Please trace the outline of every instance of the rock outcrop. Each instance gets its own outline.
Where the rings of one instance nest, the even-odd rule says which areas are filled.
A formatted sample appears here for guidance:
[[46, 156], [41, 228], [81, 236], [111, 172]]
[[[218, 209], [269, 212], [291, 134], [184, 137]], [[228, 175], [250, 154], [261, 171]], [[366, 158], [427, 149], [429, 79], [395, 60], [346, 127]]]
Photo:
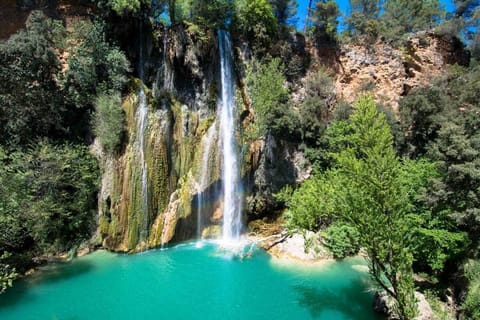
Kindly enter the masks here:
[[[337, 100], [344, 100], [350, 103], [354, 102], [360, 93], [371, 92], [378, 103], [398, 111], [398, 102], [400, 98], [408, 93], [412, 88], [429, 84], [432, 79], [443, 74], [449, 65], [457, 64], [465, 66], [469, 64], [469, 54], [464, 48], [463, 44], [458, 39], [448, 36], [443, 36], [430, 32], [420, 32], [410, 36], [404, 47], [396, 48], [381, 41], [371, 46], [366, 46], [355, 44], [346, 44], [335, 50], [330, 50], [322, 54], [336, 56], [336, 59], [330, 59], [326, 67], [335, 71], [336, 75], [335, 87], [337, 95]], [[316, 55], [317, 62], [326, 61], [323, 57]]]

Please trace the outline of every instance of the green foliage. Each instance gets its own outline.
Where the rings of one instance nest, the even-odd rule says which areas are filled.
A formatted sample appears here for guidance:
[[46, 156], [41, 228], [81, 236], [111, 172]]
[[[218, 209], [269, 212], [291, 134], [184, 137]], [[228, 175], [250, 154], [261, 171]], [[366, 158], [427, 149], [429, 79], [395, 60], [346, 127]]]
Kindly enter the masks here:
[[335, 97], [333, 79], [331, 75], [325, 70], [321, 69], [308, 77], [305, 87], [305, 98], [299, 107], [299, 115], [300, 125], [299, 130], [303, 141], [308, 144], [312, 145], [316, 145], [319, 139], [323, 134], [329, 119], [330, 114], [329, 109], [331, 102]]
[[93, 131], [98, 138], [105, 151], [112, 153], [118, 150], [122, 140], [122, 136], [124, 132], [125, 118], [121, 105], [121, 98], [119, 94], [102, 94], [96, 99], [95, 112], [93, 116]]
[[313, 14], [314, 28], [314, 33], [318, 40], [323, 41], [335, 41], [336, 39], [338, 21], [337, 20], [341, 13], [338, 6], [337, 2], [333, 0], [323, 0], [317, 2], [315, 10]]
[[258, 136], [263, 136], [270, 132], [275, 136], [288, 137], [294, 134], [297, 126], [297, 117], [289, 108], [287, 104], [289, 97], [287, 89], [283, 86], [286, 80], [284, 74], [284, 68], [279, 59], [275, 58], [267, 62], [263, 62], [253, 61], [248, 68], [246, 78], [248, 91], [255, 114], [255, 123], [256, 131]]
[[414, 90], [406, 97], [400, 101], [401, 109], [401, 125], [407, 133], [405, 152], [413, 157], [424, 156], [438, 162], [443, 176], [431, 185], [431, 189], [425, 200], [435, 212], [446, 212], [455, 219], [461, 230], [468, 231], [474, 249], [480, 242], [480, 226], [478, 222], [480, 218], [480, 132], [479, 128], [480, 124], [480, 68], [476, 67], [470, 70], [456, 69], [437, 81], [431, 86]]
[[470, 260], [465, 264], [464, 269], [465, 275], [469, 283], [468, 290], [462, 305], [463, 312], [466, 318], [470, 320], [480, 320], [480, 260]]
[[357, 230], [353, 227], [347, 224], [341, 223], [334, 223], [326, 229], [323, 235], [325, 239], [325, 245], [333, 254], [334, 258], [339, 259], [343, 259], [349, 256], [355, 255], [359, 252], [360, 248], [360, 238], [361, 236]]
[[445, 10], [438, 0], [386, 0], [382, 1], [374, 0], [350, 0], [351, 8], [351, 14], [346, 18], [347, 26], [347, 31], [354, 41], [362, 43], [362, 41], [373, 42], [377, 40], [379, 36], [392, 43], [396, 43], [406, 38], [408, 34], [423, 30], [430, 30], [437, 26], [442, 22], [446, 15]]
[[64, 109], [55, 80], [55, 76], [61, 66], [55, 52], [56, 47], [55, 40], [61, 28], [39, 11], [33, 11], [26, 22], [26, 28], [0, 44], [0, 124], [0, 143], [7, 143], [14, 145], [27, 142], [34, 136], [52, 135], [62, 131], [62, 115]]
[[297, 0], [270, 0], [270, 3], [277, 21], [281, 25], [285, 25], [292, 21], [291, 20], [296, 14], [298, 5]]
[[141, 0], [110, 0], [109, 3], [113, 10], [120, 14], [127, 10], [135, 12], [139, 10], [141, 4]]
[[380, 22], [378, 20], [380, 9], [378, 4], [378, 0], [350, 0], [351, 12], [350, 16], [347, 19], [348, 30], [351, 35], [358, 39], [364, 39], [370, 41], [375, 41], [380, 32], [381, 28]]
[[122, 15], [131, 12], [135, 13], [139, 11], [141, 7], [150, 3], [149, 1], [143, 0], [93, 0], [99, 8], [106, 10], [113, 9], [118, 15]]
[[97, 22], [92, 24], [86, 23], [78, 26], [79, 30], [79, 36], [83, 41], [76, 49], [72, 57], [68, 60], [69, 68], [65, 76], [64, 83], [67, 93], [67, 97], [71, 104], [79, 108], [89, 107], [94, 103], [96, 96], [102, 92], [111, 91], [118, 91], [122, 90], [128, 81], [127, 74], [130, 69], [129, 62], [124, 54], [117, 47], [113, 46], [106, 40], [105, 36], [104, 25]]
[[[56, 146], [45, 142], [41, 142], [27, 151], [6, 152], [2, 149], [0, 160], [3, 166], [0, 171], [1, 193], [9, 193], [7, 198], [1, 201], [0, 212], [0, 219], [3, 233], [0, 239], [0, 251], [13, 251], [38, 250], [42, 252], [66, 250], [75, 244], [90, 236], [94, 225], [94, 215], [99, 174], [96, 161], [90, 153], [87, 147], [71, 145]], [[34, 247], [26, 245], [33, 241]]]
[[383, 35], [392, 40], [397, 40], [401, 37], [413, 32], [430, 29], [436, 26], [441, 21], [444, 11], [441, 10], [440, 2], [437, 0], [430, 0], [426, 1], [422, 0], [386, 0], [383, 8], [384, 12], [381, 18], [384, 25], [384, 30]]
[[351, 134], [345, 136], [348, 148], [332, 155], [336, 162], [335, 169], [327, 174], [335, 191], [332, 195], [338, 216], [358, 229], [361, 235], [361, 244], [367, 251], [370, 262], [370, 270], [378, 284], [397, 300], [398, 315], [403, 319], [413, 318], [416, 313], [416, 307], [413, 295], [412, 258], [405, 237], [411, 226], [410, 216], [412, 208], [409, 192], [413, 187], [412, 182], [402, 176], [402, 163], [396, 156], [392, 146], [393, 138], [384, 116], [378, 112], [371, 97], [363, 97], [356, 103], [354, 113], [350, 118]]
[[291, 189], [283, 190], [277, 197], [285, 203], [288, 209], [287, 214], [287, 228], [293, 232], [298, 229], [311, 230], [317, 230], [323, 226], [327, 226], [333, 218], [331, 217], [332, 209], [329, 202], [325, 201], [319, 201], [319, 197], [324, 198], [324, 194], [329, 194], [330, 190], [328, 185], [324, 183], [323, 177], [317, 176], [303, 182], [300, 188], [296, 189], [293, 193]]
[[[319, 221], [325, 221], [333, 217], [355, 228], [360, 234], [359, 243], [366, 250], [370, 264], [370, 271], [377, 283], [396, 300], [397, 312], [402, 319], [412, 319], [416, 313], [414, 294], [412, 265], [418, 252], [414, 244], [421, 239], [414, 238], [419, 226], [429, 230], [437, 230], [433, 228], [428, 229], [428, 224], [432, 222], [423, 212], [417, 198], [420, 192], [436, 174], [435, 165], [424, 161], [403, 161], [397, 157], [393, 148], [393, 137], [384, 115], [378, 111], [371, 97], [362, 97], [355, 106], [354, 113], [345, 121], [336, 121], [327, 131], [328, 145], [332, 168], [306, 182], [292, 194], [290, 202], [287, 202], [290, 228], [296, 227], [314, 229], [320, 227]], [[457, 239], [453, 240], [454, 246], [448, 239], [442, 238], [447, 251], [457, 244]], [[434, 257], [441, 261], [443, 251]], [[442, 236], [455, 238], [455, 235], [443, 233]], [[442, 232], [440, 228], [436, 236]], [[310, 201], [302, 199], [315, 199]], [[340, 234], [338, 237], [346, 238]]]
[[234, 3], [234, 15], [232, 23], [233, 29], [248, 40], [253, 44], [253, 49], [257, 52], [264, 52], [270, 45], [276, 29], [277, 21], [269, 1], [265, 0], [236, 0]]
[[17, 277], [16, 271], [7, 264], [2, 263], [4, 259], [8, 258], [11, 255], [5, 251], [0, 258], [0, 294], [4, 292], [7, 288], [12, 287], [14, 279]]
[[231, 18], [233, 7], [232, 2], [227, 0], [218, 0], [200, 1], [192, 1], [190, 9], [193, 23], [200, 25], [206, 28], [216, 29], [217, 28], [224, 28], [227, 20]]

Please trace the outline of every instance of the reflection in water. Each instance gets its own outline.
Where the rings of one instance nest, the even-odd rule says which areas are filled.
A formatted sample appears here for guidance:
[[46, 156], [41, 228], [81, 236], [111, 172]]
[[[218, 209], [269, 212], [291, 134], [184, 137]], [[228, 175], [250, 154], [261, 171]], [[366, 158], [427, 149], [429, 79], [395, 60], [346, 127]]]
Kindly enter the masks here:
[[371, 300], [362, 299], [362, 304], [351, 303], [354, 301], [358, 301], [361, 296], [359, 293], [360, 288], [365, 287], [361, 280], [354, 280], [349, 286], [340, 288], [342, 290], [335, 290], [322, 288], [318, 288], [302, 285], [297, 285], [292, 288], [299, 294], [298, 302], [302, 307], [307, 308], [313, 320], [319, 318], [322, 312], [326, 310], [336, 310], [351, 319], [356, 319], [358, 315], [366, 312], [365, 308], [371, 305]]

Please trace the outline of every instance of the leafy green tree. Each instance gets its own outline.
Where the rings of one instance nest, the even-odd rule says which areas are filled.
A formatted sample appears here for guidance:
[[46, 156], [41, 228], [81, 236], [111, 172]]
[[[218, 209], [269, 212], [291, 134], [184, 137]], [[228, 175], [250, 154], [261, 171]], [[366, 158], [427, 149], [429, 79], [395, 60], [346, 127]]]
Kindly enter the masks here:
[[144, 0], [94, 0], [97, 6], [102, 9], [107, 10], [111, 9], [115, 11], [118, 15], [122, 15], [131, 12], [135, 13], [139, 11], [143, 5], [149, 5], [151, 2]]
[[277, 21], [281, 25], [286, 25], [291, 22], [291, 20], [296, 14], [298, 5], [297, 0], [270, 0], [270, 3]]
[[87, 147], [70, 145], [56, 146], [41, 141], [37, 146], [26, 154], [19, 169], [24, 178], [25, 183], [30, 183], [28, 188], [30, 195], [31, 207], [27, 214], [27, 218], [30, 223], [31, 235], [41, 250], [64, 250], [90, 236], [94, 226], [94, 214], [96, 206], [96, 194], [98, 190], [99, 175], [97, 161], [90, 153]]
[[381, 19], [385, 27], [385, 31], [383, 33], [388, 39], [397, 40], [406, 34], [422, 30], [432, 29], [434, 27], [439, 24], [444, 14], [438, 0], [431, 0], [427, 1], [421, 0], [386, 0], [383, 8], [384, 10]]
[[364, 39], [370, 41], [375, 41], [381, 31], [382, 27], [379, 21], [380, 8], [377, 0], [349, 0], [351, 9], [350, 17], [349, 15], [346, 20], [348, 26], [348, 30], [351, 35], [358, 40]]
[[314, 28], [314, 32], [317, 38], [322, 41], [335, 41], [337, 32], [338, 21], [337, 20], [340, 15], [340, 11], [337, 2], [333, 0], [321, 0], [317, 2], [316, 7], [313, 13]]
[[334, 187], [333, 201], [337, 215], [358, 229], [361, 235], [361, 243], [368, 253], [370, 264], [370, 270], [377, 283], [396, 300], [397, 314], [403, 319], [412, 319], [417, 312], [414, 294], [412, 267], [413, 257], [404, 238], [411, 226], [410, 216], [412, 207], [409, 197], [410, 183], [402, 173], [402, 163], [396, 156], [393, 147], [393, 138], [384, 116], [378, 113], [372, 98], [364, 97], [357, 102], [355, 112], [350, 118], [351, 134], [347, 137], [350, 147], [333, 156], [336, 163], [332, 172], [326, 175]]
[[305, 98], [299, 107], [300, 132], [303, 142], [304, 142], [310, 145], [317, 145], [325, 130], [330, 116], [329, 110], [335, 97], [334, 85], [332, 76], [325, 69], [321, 69], [310, 75], [307, 79], [305, 86]]
[[268, 0], [236, 0], [234, 3], [234, 15], [232, 25], [234, 30], [252, 43], [255, 51], [262, 53], [270, 46], [272, 39], [275, 35], [277, 23], [273, 10]]
[[191, 9], [192, 21], [197, 24], [205, 27], [214, 29], [219, 28], [225, 28], [227, 21], [231, 18], [233, 9], [231, 1], [225, 0], [211, 0], [205, 1], [195, 0], [197, 1], [192, 1], [190, 11]]
[[61, 28], [39, 11], [33, 11], [26, 23], [26, 28], [0, 44], [0, 123], [0, 142], [14, 145], [27, 142], [36, 136], [54, 135], [62, 132], [64, 128], [62, 118], [65, 107], [62, 101], [62, 95], [57, 92], [61, 89], [57, 86], [55, 78], [60, 66], [56, 53], [56, 45], [55, 40]]
[[263, 136], [270, 132], [275, 136], [288, 138], [296, 134], [295, 132], [298, 125], [298, 119], [287, 104], [289, 97], [288, 90], [283, 86], [286, 80], [284, 74], [284, 67], [278, 58], [274, 58], [268, 62], [263, 62], [253, 61], [247, 71], [247, 85], [248, 91], [255, 114], [255, 125], [257, 136]]
[[431, 188], [435, 187], [428, 196], [426, 200], [434, 212], [446, 212], [457, 221], [460, 229], [468, 232], [471, 240], [473, 251], [478, 252], [480, 225], [480, 173], [480, 150], [479, 146], [480, 134], [478, 129], [480, 122], [480, 89], [479, 85], [480, 73], [479, 66], [469, 69], [457, 68], [435, 82], [430, 86], [413, 90], [404, 98], [400, 102], [401, 125], [407, 133], [406, 138], [407, 147], [403, 149], [412, 157], [425, 156], [438, 163], [443, 175]]
[[[21, 252], [27, 250], [36, 250], [41, 253], [45, 252], [66, 250], [75, 244], [90, 237], [94, 223], [94, 214], [96, 206], [96, 194], [98, 190], [98, 180], [99, 174], [96, 160], [89, 152], [87, 147], [71, 145], [56, 146], [42, 141], [27, 151], [2, 152], [0, 160], [5, 167], [0, 172], [0, 181], [4, 183], [0, 190], [2, 194], [9, 192], [9, 196], [1, 201], [0, 214], [1, 228], [3, 232], [0, 241], [0, 250]], [[34, 248], [26, 244], [33, 241]]]
[[378, 112], [371, 97], [363, 97], [356, 103], [354, 112], [347, 121], [339, 121], [328, 130], [330, 157], [333, 161], [332, 168], [322, 174], [318, 174], [313, 178], [311, 190], [305, 190], [303, 186], [293, 193], [291, 199], [315, 197], [315, 205], [309, 210], [309, 202], [304, 206], [291, 202], [287, 202], [291, 226], [311, 229], [320, 226], [317, 222], [320, 217], [322, 222], [332, 216], [354, 228], [360, 233], [359, 243], [368, 253], [370, 272], [380, 287], [396, 300], [396, 313], [403, 319], [412, 319], [417, 312], [414, 292], [412, 267], [414, 260], [415, 249], [409, 236], [421, 217], [422, 209], [417, 207], [415, 197], [433, 175], [432, 166], [417, 162], [403, 161], [397, 157], [393, 148], [393, 138], [384, 115]]
[[98, 139], [106, 152], [113, 153], [117, 150], [121, 143], [125, 124], [125, 117], [121, 105], [121, 98], [119, 94], [102, 94], [96, 99], [95, 112], [93, 116], [93, 130]]
[[68, 60], [69, 68], [64, 78], [64, 85], [67, 91], [66, 95], [71, 104], [78, 108], [88, 108], [93, 105], [96, 96], [102, 92], [109, 91], [118, 91], [122, 90], [128, 81], [127, 74], [130, 70], [130, 65], [128, 60], [119, 48], [111, 45], [106, 39], [104, 28], [105, 26], [101, 23], [86, 24], [79, 25], [79, 39], [81, 43], [76, 49], [72, 57]]

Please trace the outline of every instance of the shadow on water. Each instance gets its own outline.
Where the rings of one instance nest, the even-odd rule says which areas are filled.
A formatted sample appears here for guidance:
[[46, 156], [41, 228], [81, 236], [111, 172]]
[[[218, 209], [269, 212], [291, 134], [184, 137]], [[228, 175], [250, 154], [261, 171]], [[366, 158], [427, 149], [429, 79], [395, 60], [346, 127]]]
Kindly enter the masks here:
[[[94, 267], [92, 263], [88, 261], [79, 261], [77, 260], [73, 263], [57, 264], [46, 266], [48, 267], [43, 268], [33, 275], [15, 282], [14, 287], [8, 290], [0, 296], [0, 309], [13, 306], [15, 304], [21, 301], [28, 292], [32, 286], [36, 286], [40, 284], [52, 283], [67, 280], [92, 271]], [[29, 295], [28, 299], [31, 300], [35, 298]]]
[[[312, 319], [316, 319], [320, 317], [323, 311], [328, 310], [334, 310], [343, 314], [350, 319], [372, 319], [369, 315], [372, 311], [368, 310], [368, 306], [372, 305], [373, 301], [372, 296], [367, 293], [367, 287], [362, 279], [355, 279], [348, 286], [335, 289], [319, 288], [315, 288], [305, 285], [298, 285], [293, 287], [298, 294], [298, 303], [309, 311]], [[374, 319], [383, 319], [379, 314]]]

